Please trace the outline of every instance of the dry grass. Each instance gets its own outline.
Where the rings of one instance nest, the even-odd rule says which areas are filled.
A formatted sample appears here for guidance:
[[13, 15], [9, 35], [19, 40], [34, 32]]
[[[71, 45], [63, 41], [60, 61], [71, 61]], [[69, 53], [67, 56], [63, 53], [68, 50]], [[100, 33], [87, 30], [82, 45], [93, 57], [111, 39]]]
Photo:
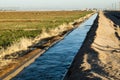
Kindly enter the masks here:
[[73, 28], [73, 25], [71, 24], [63, 24], [53, 29], [51, 29], [48, 31], [47, 32], [44, 28], [42, 31], [42, 33], [35, 38], [34, 42], [39, 41], [41, 39], [49, 37], [56, 36], [62, 33], [62, 32]]
[[[29, 48], [27, 47], [37, 43], [41, 40], [45, 38], [55, 36], [61, 34], [61, 33], [70, 29], [74, 28], [72, 24], [74, 23], [68, 23], [70, 24], [66, 23], [63, 23], [63, 24], [55, 28], [48, 29], [44, 28], [42, 28], [42, 30], [41, 34], [40, 34], [34, 38], [28, 38], [26, 37], [20, 38], [20, 40], [15, 41], [8, 47], [6, 49], [2, 48], [0, 51], [0, 67], [4, 66], [10, 63], [11, 63], [12, 59], [6, 60], [7, 59], [3, 59], [5, 55], [8, 55], [22, 50], [26, 50]], [[78, 20], [81, 21], [81, 19]], [[82, 20], [84, 19], [83, 17]]]
[[[91, 11], [30, 11], [26, 12], [22, 11], [24, 12], [0, 12], [0, 48], [3, 47], [5, 48], [15, 41], [20, 39], [21, 37], [34, 38], [40, 34], [41, 34], [43, 28], [48, 31], [50, 29], [51, 29], [55, 28], [64, 23], [69, 24], [67, 23], [72, 22], [77, 19], [86, 15], [87, 14], [91, 13]], [[9, 37], [10, 36], [12, 37]]]
[[52, 29], [48, 31], [47, 31], [44, 29], [43, 29], [41, 34], [39, 35], [34, 39], [26, 38], [22, 38], [18, 41], [14, 42], [11, 46], [7, 47], [7, 49], [2, 49], [0, 52], [1, 53], [0, 56], [0, 61], [1, 65], [0, 66], [3, 66], [9, 63], [11, 63], [12, 60], [7, 60], [3, 59], [5, 55], [9, 55], [16, 52], [23, 50], [27, 50], [28, 48], [28, 46], [30, 46], [36, 43], [42, 39], [49, 37], [56, 36], [60, 34], [64, 31], [66, 31], [73, 28], [73, 25], [69, 24], [62, 24], [64, 25], [59, 25], [61, 26], [54, 28], [56, 29]]

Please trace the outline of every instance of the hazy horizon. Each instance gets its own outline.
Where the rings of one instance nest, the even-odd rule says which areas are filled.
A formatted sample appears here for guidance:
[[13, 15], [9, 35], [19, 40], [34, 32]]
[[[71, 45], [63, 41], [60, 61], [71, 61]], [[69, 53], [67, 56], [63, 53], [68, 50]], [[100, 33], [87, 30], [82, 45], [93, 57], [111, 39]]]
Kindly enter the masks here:
[[12, 7], [12, 9], [23, 10], [77, 10], [89, 8], [99, 8], [97, 9], [111, 8], [113, 7], [114, 9], [115, 4], [117, 8], [119, 8], [118, 4], [120, 1], [120, 0], [111, 0], [107, 1], [103, 0], [99, 1], [93, 0], [90, 1], [86, 0], [72, 0], [66, 1], [68, 0], [64, 1], [66, 0], [48, 0], [50, 1], [46, 0], [42, 1], [44, 0], [11, 0], [13, 1], [9, 0], [1, 0], [0, 3], [0, 9], [3, 8], [11, 9]]

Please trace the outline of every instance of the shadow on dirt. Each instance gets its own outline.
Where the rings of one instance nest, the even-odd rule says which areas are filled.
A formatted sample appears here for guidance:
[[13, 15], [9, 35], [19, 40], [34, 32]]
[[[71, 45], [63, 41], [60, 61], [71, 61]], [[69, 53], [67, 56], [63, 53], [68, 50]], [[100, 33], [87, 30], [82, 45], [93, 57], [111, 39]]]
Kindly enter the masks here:
[[118, 11], [105, 11], [104, 13], [106, 17], [113, 21], [114, 22], [113, 26], [114, 26], [116, 31], [115, 33], [116, 39], [117, 37], [119, 41], [120, 40], [120, 36], [117, 31], [118, 30], [120, 29], [120, 12]]
[[[99, 65], [99, 61], [101, 60], [99, 60], [97, 52], [95, 51], [91, 48], [91, 44], [92, 44], [95, 38], [96, 34], [96, 32], [95, 32], [98, 26], [98, 18], [99, 18], [98, 16], [96, 20], [95, 20], [93, 25], [88, 33], [86, 38], [82, 46], [79, 51], [75, 57], [75, 58], [64, 79], [65, 80], [102, 80], [102, 79], [93, 75], [92, 72], [96, 73], [102, 76], [102, 75], [106, 76], [105, 75], [107, 76], [109, 74], [107, 73], [103, 70], [102, 69], [101, 65], [100, 67]], [[87, 62], [91, 65], [91, 69], [85, 70], [83, 72], [84, 67], [82, 67], [80, 66], [84, 63], [83, 59], [84, 61], [84, 55], [87, 54], [88, 56]]]
[[119, 41], [120, 39], [120, 37], [118, 33], [116, 32], [115, 31], [115, 35], [118, 39]]
[[105, 11], [104, 13], [106, 17], [113, 21], [115, 24], [120, 26], [120, 12], [118, 11]]
[[112, 53], [117, 52], [115, 53], [120, 53], [120, 48], [115, 48], [108, 45], [107, 46], [103, 46], [94, 42], [93, 44], [96, 46], [92, 46], [95, 48], [99, 50], [108, 52]]

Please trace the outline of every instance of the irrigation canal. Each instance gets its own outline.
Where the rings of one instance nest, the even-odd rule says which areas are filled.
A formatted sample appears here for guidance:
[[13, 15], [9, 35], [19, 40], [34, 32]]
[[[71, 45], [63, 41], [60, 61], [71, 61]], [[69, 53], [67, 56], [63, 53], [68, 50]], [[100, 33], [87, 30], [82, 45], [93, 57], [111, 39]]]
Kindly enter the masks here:
[[97, 13], [96, 13], [87, 20], [84, 22], [77, 28], [70, 33], [62, 40], [58, 43], [56, 44], [52, 47], [47, 50], [43, 55], [36, 59], [34, 63], [33, 63], [29, 66], [27, 67], [22, 71], [15, 77], [11, 80], [62, 80], [64, 77], [74, 58], [81, 46], [87, 34], [87, 33], [91, 27], [91, 26], [96, 18], [97, 17]]

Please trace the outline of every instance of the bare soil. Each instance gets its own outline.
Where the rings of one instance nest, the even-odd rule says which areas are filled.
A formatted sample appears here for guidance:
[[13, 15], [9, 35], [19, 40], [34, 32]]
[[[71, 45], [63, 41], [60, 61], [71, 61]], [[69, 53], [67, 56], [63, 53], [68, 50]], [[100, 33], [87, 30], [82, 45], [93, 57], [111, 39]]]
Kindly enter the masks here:
[[[65, 31], [64, 31], [59, 35], [43, 39], [44, 40], [40, 40], [40, 42], [36, 44], [29, 47], [29, 50], [25, 51], [18, 52], [8, 55], [7, 55], [3, 58], [6, 60], [12, 59], [12, 63], [6, 65], [1, 68], [0, 69], [0, 79], [8, 80], [8, 78], [10, 79], [16, 75], [17, 75], [18, 72], [14, 74], [11, 73], [16, 72], [14, 71], [20, 68], [20, 67], [29, 61], [34, 58], [34, 56], [38, 55], [38, 54], [42, 55], [44, 51], [45, 51], [50, 47], [54, 45], [55, 43], [64, 38], [64, 36], [65, 36], [71, 31], [75, 28], [82, 22], [86, 19], [90, 17], [92, 14], [88, 14], [88, 15], [83, 18], [85, 19], [80, 19], [75, 22], [75, 24], [71, 24], [75, 27], [73, 29], [69, 29]], [[22, 71], [22, 67], [19, 71], [19, 73], [21, 69]], [[27, 65], [28, 67], [28, 64]], [[26, 65], [25, 66], [26, 68]]]
[[119, 17], [120, 13], [116, 12], [108, 11], [106, 12], [99, 12], [98, 18], [96, 19], [85, 40], [77, 55], [76, 55], [74, 60], [67, 74], [64, 79], [65, 80], [120, 80], [120, 24], [120, 19]]
[[42, 55], [43, 53], [43, 51], [48, 50], [46, 48], [50, 47], [52, 45], [56, 42], [63, 38], [63, 37], [67, 32], [67, 31], [62, 34], [57, 36], [56, 36], [44, 39], [45, 40], [42, 40], [46, 42], [41, 45], [40, 43], [40, 45], [38, 44], [31, 46], [31, 50], [18, 52], [19, 53], [15, 53], [8, 55], [7, 55], [3, 58], [7, 60], [12, 59], [12, 63], [9, 64], [4, 66], [0, 69], [0, 78], [5, 78], [3, 77], [12, 73], [12, 71], [14, 71], [18, 69], [20, 68], [18, 67], [20, 67], [26, 63], [37, 55], [39, 54]]

